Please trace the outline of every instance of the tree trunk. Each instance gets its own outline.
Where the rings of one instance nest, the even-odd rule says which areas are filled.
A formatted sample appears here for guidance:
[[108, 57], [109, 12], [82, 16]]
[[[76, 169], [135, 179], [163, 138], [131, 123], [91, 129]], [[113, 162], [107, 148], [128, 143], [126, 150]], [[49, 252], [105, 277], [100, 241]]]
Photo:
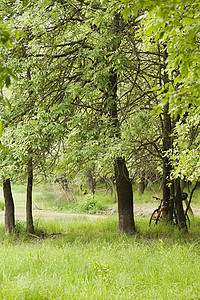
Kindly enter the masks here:
[[8, 178], [4, 178], [3, 181], [3, 191], [5, 203], [5, 234], [7, 235], [13, 232], [15, 228], [15, 218], [14, 207], [14, 203], [11, 188], [10, 179]]
[[[130, 234], [134, 234], [136, 230], [135, 229], [134, 219], [133, 212], [133, 196], [132, 185], [129, 179], [129, 176], [124, 157], [120, 157], [115, 160], [114, 165], [115, 174], [116, 180], [116, 184], [118, 203], [119, 230], [119, 232]], [[117, 107], [117, 93], [116, 95], [117, 87], [117, 76], [113, 71], [110, 76], [110, 81], [112, 84], [113, 92], [109, 98], [110, 102], [110, 109], [109, 113], [112, 126], [113, 130], [112, 135], [117, 138], [120, 138], [120, 126], [118, 118]]]
[[117, 158], [115, 162], [115, 170], [116, 184], [118, 199], [118, 203], [119, 225], [119, 231], [122, 232], [133, 235], [136, 232], [135, 228], [133, 213], [133, 198], [132, 185], [129, 179], [129, 176], [125, 161], [123, 158]]
[[[135, 227], [133, 213], [133, 198], [132, 185], [129, 179], [129, 176], [124, 157], [120, 157], [115, 159], [114, 166], [115, 173], [118, 202], [119, 231], [124, 233], [131, 234], [135, 234]], [[109, 116], [110, 122], [110, 136], [119, 139], [121, 138], [120, 125], [118, 117], [117, 104], [117, 87], [118, 79], [117, 72], [112, 65], [109, 72], [108, 85], [107, 89], [104, 93], [105, 105], [106, 110], [105, 113]], [[108, 49], [111, 53], [115, 52], [118, 48], [120, 44], [120, 14], [116, 13], [114, 17], [112, 26], [111, 31], [113, 35], [113, 39], [110, 44], [110, 49]], [[110, 64], [110, 62], [107, 63]]]
[[[170, 150], [172, 146], [171, 145], [171, 119], [169, 113], [169, 103], [168, 103], [164, 105], [163, 116], [163, 164], [163, 185], [162, 183], [163, 191], [163, 200], [165, 201], [169, 201], [170, 197], [170, 182], [171, 182], [170, 178], [171, 168], [171, 164], [169, 158], [166, 154], [166, 151]], [[173, 218], [172, 209], [163, 212], [163, 220], [169, 222], [167, 221], [172, 221]]]
[[182, 193], [180, 181], [180, 178], [177, 178], [175, 181], [175, 194], [176, 192], [175, 199], [175, 207], [177, 212], [178, 224], [179, 228], [185, 231], [186, 232], [188, 232], [186, 222], [186, 218], [184, 212], [182, 200]]
[[[171, 131], [172, 129], [171, 122], [171, 118], [169, 112], [169, 104], [168, 102], [164, 105], [163, 112], [162, 133], [162, 138], [163, 146], [162, 144], [163, 158], [163, 176], [162, 181], [163, 197], [163, 201], [169, 201], [170, 197], [170, 182], [171, 164], [167, 154], [166, 156], [167, 151], [172, 149]], [[168, 74], [166, 71], [166, 61], [168, 57], [168, 54], [166, 45], [162, 45], [164, 46], [164, 50], [161, 56], [161, 45], [158, 44], [158, 48], [160, 64], [160, 77], [159, 82], [160, 80], [160, 86], [162, 86], [168, 83], [169, 81]], [[171, 210], [165, 211], [163, 213], [163, 221], [167, 222], [171, 222], [173, 219], [173, 209], [169, 209]], [[172, 206], [172, 203], [169, 203], [170, 207]], [[162, 73], [162, 68], [163, 70], [163, 76]]]
[[145, 177], [145, 172], [143, 169], [140, 174], [140, 180], [138, 186], [137, 192], [140, 194], [143, 194], [147, 185]]
[[27, 190], [26, 207], [26, 223], [27, 231], [34, 234], [33, 218], [32, 209], [32, 198], [33, 180], [33, 167], [32, 158], [30, 155], [28, 163], [28, 173]]
[[95, 178], [93, 177], [92, 172], [91, 170], [88, 170], [86, 174], [87, 178], [88, 188], [91, 195], [94, 196], [96, 184]]

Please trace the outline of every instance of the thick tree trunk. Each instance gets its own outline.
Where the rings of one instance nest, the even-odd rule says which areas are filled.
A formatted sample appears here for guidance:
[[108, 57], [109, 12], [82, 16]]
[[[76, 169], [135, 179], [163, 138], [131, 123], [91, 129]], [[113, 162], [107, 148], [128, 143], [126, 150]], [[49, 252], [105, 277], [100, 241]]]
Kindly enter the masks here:
[[[119, 232], [130, 234], [135, 234], [135, 228], [133, 212], [133, 196], [132, 185], [129, 179], [129, 176], [124, 157], [120, 157], [115, 160], [114, 167], [115, 173], [118, 204], [119, 229]], [[118, 118], [117, 107], [117, 96], [115, 91], [110, 99], [112, 101], [110, 107], [110, 118], [113, 129], [112, 135], [116, 137], [116, 138], [120, 138], [120, 126]], [[116, 87], [117, 77], [114, 73], [110, 76], [110, 80], [114, 84], [111, 86]]]
[[15, 228], [15, 220], [14, 207], [14, 203], [11, 188], [10, 179], [8, 178], [4, 178], [3, 181], [3, 191], [5, 203], [5, 234], [7, 235], [13, 232]]
[[26, 221], [27, 231], [30, 233], [34, 233], [33, 219], [32, 208], [32, 199], [33, 181], [33, 168], [32, 157], [30, 157], [28, 163], [28, 173], [27, 190], [26, 207]]
[[[135, 233], [135, 229], [133, 213], [133, 198], [132, 185], [129, 179], [129, 176], [124, 157], [120, 157], [116, 159], [115, 158], [114, 167], [115, 172], [118, 203], [119, 231], [124, 233], [131, 234]], [[117, 104], [118, 100], [117, 93], [117, 88], [118, 78], [117, 73], [112, 64], [109, 71], [108, 85], [104, 93], [104, 113], [109, 117], [110, 123], [110, 136], [119, 140], [121, 136], [120, 129], [120, 124], [118, 116]], [[116, 51], [120, 44], [120, 21], [121, 17], [120, 14], [116, 13], [113, 19], [113, 23], [112, 25], [111, 32], [113, 36], [113, 39], [110, 44], [108, 51], [112, 53]], [[108, 66], [110, 63], [108, 60]]]
[[133, 235], [136, 232], [135, 228], [133, 213], [133, 198], [132, 185], [129, 179], [129, 176], [125, 161], [123, 158], [117, 158], [115, 162], [115, 169], [116, 183], [118, 199], [118, 203], [119, 225], [119, 231], [122, 232]]
[[186, 222], [186, 218], [184, 212], [182, 200], [182, 193], [180, 181], [180, 178], [177, 178], [175, 181], [175, 194], [176, 192], [175, 199], [175, 207], [177, 212], [178, 224], [179, 228], [185, 231], [186, 232], [188, 232]]

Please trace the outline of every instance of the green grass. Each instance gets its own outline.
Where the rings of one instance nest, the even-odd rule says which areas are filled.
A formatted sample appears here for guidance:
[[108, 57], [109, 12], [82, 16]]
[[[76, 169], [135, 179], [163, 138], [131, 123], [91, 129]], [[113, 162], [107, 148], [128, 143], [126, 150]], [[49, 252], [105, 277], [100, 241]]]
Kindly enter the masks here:
[[[188, 235], [179, 231], [176, 226], [159, 224], [151, 229], [148, 225], [149, 218], [136, 218], [137, 235], [130, 237], [117, 233], [118, 223], [117, 216], [115, 216], [90, 221], [85, 217], [70, 217], [66, 219], [50, 221], [35, 220], [36, 235], [27, 235], [25, 223], [17, 222], [17, 233], [8, 237], [4, 236], [4, 226], [0, 224], [0, 299], [12, 300], [17, 299], [89, 299], [102, 300], [152, 299], [200, 299], [200, 285], [199, 281], [200, 273], [200, 217], [191, 218], [191, 227]], [[66, 194], [56, 186], [50, 186], [45, 183], [34, 187], [33, 199], [35, 204], [41, 208], [48, 208], [56, 210], [76, 212], [99, 213], [109, 209], [115, 211], [117, 207], [113, 197], [101, 190], [97, 191], [94, 198], [88, 195], [75, 194], [76, 202], [69, 201], [71, 196]], [[13, 184], [13, 193], [16, 207], [24, 207], [26, 186]], [[152, 201], [152, 192], [147, 190], [142, 196], [134, 190], [134, 202], [144, 204]], [[199, 191], [194, 194], [198, 204]], [[4, 201], [1, 194], [0, 202]]]
[[[90, 221], [85, 218], [77, 218], [73, 217], [65, 220], [61, 220], [45, 222], [38, 221], [35, 227], [39, 238], [20, 234], [5, 238], [3, 234], [3, 227], [0, 228], [0, 238], [2, 242], [0, 246], [0, 299], [79, 299], [164, 299], [199, 299], [200, 291], [199, 277], [200, 273], [200, 245], [199, 241], [200, 227], [200, 219], [196, 217], [193, 221], [195, 225], [191, 231], [189, 237], [179, 232], [173, 227], [167, 229], [163, 227], [148, 228], [148, 219], [136, 219], [138, 235], [131, 237], [117, 233], [117, 217], [111, 217]], [[17, 228], [23, 233], [25, 225], [20, 223]], [[43, 239], [39, 236], [43, 232]]]

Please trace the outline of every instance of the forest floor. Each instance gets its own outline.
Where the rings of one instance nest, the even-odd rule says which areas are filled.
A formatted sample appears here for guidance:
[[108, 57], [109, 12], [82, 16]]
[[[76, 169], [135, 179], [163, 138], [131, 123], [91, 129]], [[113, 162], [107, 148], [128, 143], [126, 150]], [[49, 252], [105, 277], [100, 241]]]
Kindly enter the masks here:
[[[118, 212], [111, 210], [109, 210], [101, 214], [81, 214], [75, 213], [55, 212], [57, 211], [39, 209], [34, 208], [33, 211], [33, 217], [36, 219], [46, 219], [44, 220], [52, 219], [56, 219], [70, 217], [84, 217], [89, 219], [106, 218], [107, 216], [114, 215]], [[139, 217], [150, 217], [152, 213], [156, 208], [156, 204], [154, 203], [148, 203], [142, 204], [136, 203], [134, 206], [134, 216]], [[25, 222], [25, 208], [20, 207], [16, 207], [15, 210], [16, 215], [15, 213], [16, 220], [22, 221], [24, 220]], [[200, 217], [200, 207], [196, 206], [192, 207], [194, 215], [199, 215]], [[0, 223], [4, 222], [4, 211], [0, 211]]]

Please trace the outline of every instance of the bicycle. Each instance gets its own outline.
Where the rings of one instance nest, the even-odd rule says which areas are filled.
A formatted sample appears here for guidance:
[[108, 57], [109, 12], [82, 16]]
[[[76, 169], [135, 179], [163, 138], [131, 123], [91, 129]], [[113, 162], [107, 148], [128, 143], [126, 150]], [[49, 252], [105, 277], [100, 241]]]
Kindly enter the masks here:
[[[170, 199], [164, 201], [164, 200], [158, 197], [153, 196], [155, 199], [160, 201], [158, 208], [154, 210], [150, 218], [149, 225], [150, 226], [151, 226], [153, 222], [154, 226], [155, 226], [162, 217], [163, 210], [164, 211], [168, 211], [171, 209], [173, 209], [173, 224], [177, 225], [178, 223], [177, 213], [176, 210], [175, 206], [171, 207], [170, 206]], [[186, 223], [187, 221], [189, 228], [190, 226], [190, 220], [188, 215], [186, 213]], [[187, 197], [187, 193], [182, 193], [182, 200], [185, 200]]]

